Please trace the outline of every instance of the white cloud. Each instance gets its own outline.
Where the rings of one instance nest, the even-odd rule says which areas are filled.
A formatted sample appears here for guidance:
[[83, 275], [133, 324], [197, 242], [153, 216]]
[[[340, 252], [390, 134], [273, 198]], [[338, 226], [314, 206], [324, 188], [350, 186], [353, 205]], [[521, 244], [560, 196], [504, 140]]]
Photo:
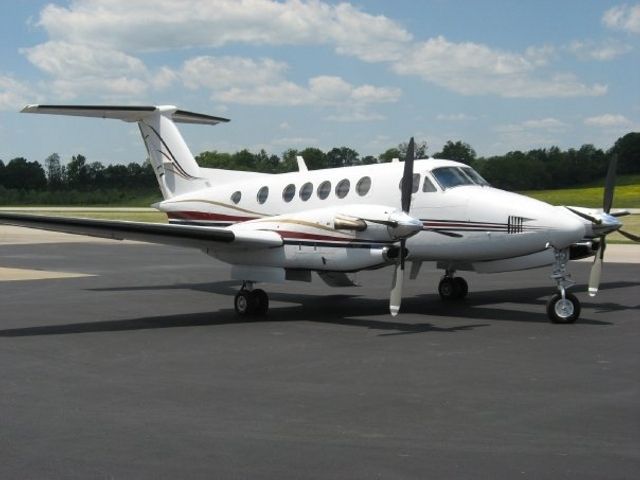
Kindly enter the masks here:
[[604, 25], [612, 29], [625, 31], [631, 33], [640, 34], [640, 4], [632, 5], [630, 6], [625, 4], [623, 5], [615, 6], [606, 11], [602, 17], [602, 21]]
[[285, 63], [266, 58], [255, 60], [248, 58], [224, 56], [225, 57], [200, 56], [187, 60], [184, 64], [180, 75], [185, 85], [189, 88], [205, 87], [211, 89], [223, 89], [235, 86], [252, 86], [264, 84], [270, 84], [281, 80], [284, 72], [289, 68]]
[[584, 124], [589, 126], [600, 127], [625, 127], [629, 126], [633, 123], [624, 116], [619, 114], [604, 114], [602, 115], [589, 117], [584, 119]]
[[300, 106], [313, 105], [320, 106], [363, 105], [375, 103], [385, 103], [397, 101], [401, 94], [401, 90], [397, 88], [372, 86], [367, 84], [354, 86], [339, 76], [316, 76], [308, 80], [307, 85], [297, 84], [286, 79], [284, 75], [290, 67], [286, 63], [267, 58], [255, 60], [249, 58], [225, 56], [221, 57], [201, 56], [186, 61], [179, 74], [186, 86], [193, 89], [204, 88], [211, 90], [213, 99], [220, 102], [253, 105], [288, 106]]
[[327, 116], [325, 119], [330, 121], [342, 123], [354, 123], [365, 122], [380, 121], [385, 119], [386, 117], [378, 113], [374, 112], [355, 111], [353, 112], [343, 112]]
[[[353, 86], [335, 76], [315, 77], [305, 86], [282, 79], [286, 64], [270, 59], [241, 59], [234, 57], [196, 57], [186, 62], [179, 73], [165, 67], [151, 76], [137, 56], [141, 52], [224, 46], [231, 44], [269, 45], [328, 45], [341, 55], [352, 56], [366, 62], [385, 62], [400, 75], [417, 75], [426, 81], [464, 95], [495, 95], [506, 97], [531, 98], [597, 96], [607, 93], [607, 85], [587, 85], [571, 74], [543, 72], [556, 54], [554, 46], [529, 47], [522, 53], [514, 53], [471, 42], [454, 43], [441, 36], [422, 42], [414, 42], [411, 34], [398, 23], [382, 15], [372, 15], [349, 3], [332, 4], [321, 0], [137, 0], [74, 0], [68, 6], [48, 5], [42, 9], [37, 25], [45, 29], [51, 41], [26, 50], [31, 60], [58, 80], [58, 88], [67, 88], [72, 95], [72, 78], [64, 73], [66, 65], [85, 74], [82, 79], [96, 78], [97, 86], [113, 93], [134, 95], [147, 88], [165, 88], [179, 77], [190, 88], [210, 88], [216, 100], [248, 104], [289, 105], [330, 104], [345, 100], [362, 103], [395, 102], [401, 93], [399, 89], [366, 85]], [[81, 54], [79, 60], [61, 56], [62, 45], [74, 45]], [[84, 63], [105, 75], [91, 75], [82, 68]], [[85, 88], [90, 82], [79, 81], [80, 87]], [[105, 76], [114, 82], [99, 82]]]
[[436, 119], [440, 121], [456, 122], [460, 122], [470, 120], [474, 120], [476, 117], [463, 113], [457, 113], [453, 114], [437, 114]]
[[28, 103], [33, 103], [36, 99], [36, 95], [30, 86], [24, 83], [19, 81], [12, 77], [0, 74], [0, 110], [4, 110], [15, 111], [23, 107]]
[[513, 124], [508, 124], [496, 126], [494, 129], [496, 132], [510, 134], [516, 133], [537, 131], [556, 132], [568, 129], [569, 125], [553, 117], [546, 117], [548, 118], [536, 119], [532, 119]]
[[576, 40], [567, 46], [566, 50], [573, 54], [578, 58], [582, 60], [608, 61], [632, 51], [632, 46], [613, 40], [608, 40], [598, 43], [590, 40], [582, 41], [578, 41]]
[[301, 146], [299, 145], [309, 146], [318, 144], [318, 139], [310, 137], [286, 137], [284, 138], [275, 139], [271, 141], [271, 145], [278, 146], [289, 146], [294, 145]]
[[51, 38], [92, 45], [105, 45], [110, 48], [125, 51], [144, 51], [174, 49], [190, 47], [218, 47], [231, 43], [244, 43], [256, 45], [279, 45], [324, 44], [334, 46], [339, 53], [356, 56], [367, 61], [378, 61], [398, 58], [401, 52], [401, 45], [411, 40], [411, 35], [395, 22], [383, 16], [370, 15], [347, 3], [333, 5], [320, 1], [287, 0], [282, 2], [271, 0], [169, 0], [76, 0], [68, 7], [48, 5], [41, 11], [38, 25], [46, 29]]
[[165, 87], [173, 81], [175, 74], [165, 67], [154, 74], [149, 71], [141, 60], [121, 52], [103, 48], [92, 48], [88, 46], [56, 41], [50, 41], [22, 51], [31, 63], [52, 77], [50, 87], [55, 95], [64, 99], [70, 99], [82, 94], [125, 97], [142, 94], [150, 87]]
[[535, 78], [533, 74], [541, 60], [531, 61], [527, 55], [520, 55], [493, 49], [485, 45], [470, 42], [462, 43], [453, 43], [440, 36], [416, 45], [403, 61], [394, 63], [392, 68], [399, 74], [418, 75], [427, 81], [464, 95], [482, 95], [491, 94], [507, 97], [534, 98], [553, 97], [596, 96], [606, 94], [607, 87], [597, 84], [590, 86], [581, 83], [572, 74], [557, 74], [545, 79]]

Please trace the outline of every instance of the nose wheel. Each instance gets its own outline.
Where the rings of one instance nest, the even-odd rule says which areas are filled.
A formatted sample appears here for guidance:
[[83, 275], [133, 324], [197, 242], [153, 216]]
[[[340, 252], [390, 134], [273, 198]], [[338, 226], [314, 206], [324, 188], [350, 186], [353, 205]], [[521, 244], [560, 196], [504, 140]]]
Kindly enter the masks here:
[[269, 299], [267, 293], [261, 289], [253, 289], [251, 284], [245, 282], [242, 288], [236, 295], [234, 301], [234, 308], [237, 315], [242, 316], [264, 316], [267, 314], [269, 305]]
[[565, 292], [564, 299], [561, 293], [557, 293], [553, 295], [547, 304], [547, 313], [552, 323], [565, 324], [574, 323], [579, 316], [581, 307], [578, 299], [573, 294]]

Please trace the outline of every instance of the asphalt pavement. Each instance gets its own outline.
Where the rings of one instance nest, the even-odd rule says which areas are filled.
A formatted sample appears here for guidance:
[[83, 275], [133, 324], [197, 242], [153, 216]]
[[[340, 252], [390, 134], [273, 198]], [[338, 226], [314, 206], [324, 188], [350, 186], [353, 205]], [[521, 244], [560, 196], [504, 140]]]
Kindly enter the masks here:
[[237, 320], [232, 307], [238, 284], [228, 280], [229, 267], [196, 251], [133, 243], [96, 242], [0, 245], [0, 268], [73, 273], [72, 277], [0, 281], [0, 478], [40, 478], [391, 479], [476, 479], [480, 478], [591, 479], [636, 479], [640, 471], [640, 314], [640, 265], [614, 262], [604, 265], [602, 290], [594, 299], [585, 294], [589, 263], [572, 263], [571, 269], [578, 284], [573, 290], [582, 301], [582, 317], [575, 325], [553, 325], [546, 320], [545, 301], [555, 291], [547, 269], [496, 275], [467, 274], [470, 296], [460, 304], [443, 304], [435, 292], [440, 273], [425, 267], [417, 281], [408, 281], [401, 315], [393, 319], [388, 313], [388, 294], [392, 273], [389, 268], [357, 275], [362, 287], [333, 289], [318, 281], [266, 286], [272, 305], [267, 319]]

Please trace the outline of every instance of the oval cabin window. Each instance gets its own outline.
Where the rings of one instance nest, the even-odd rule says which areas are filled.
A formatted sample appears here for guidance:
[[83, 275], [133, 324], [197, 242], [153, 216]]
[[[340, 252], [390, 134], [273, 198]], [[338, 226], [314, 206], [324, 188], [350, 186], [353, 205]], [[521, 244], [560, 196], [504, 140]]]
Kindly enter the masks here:
[[331, 182], [327, 181], [323, 181], [318, 187], [317, 192], [318, 197], [321, 199], [326, 199], [328, 196], [331, 190]]
[[336, 185], [335, 192], [339, 199], [340, 198], [345, 198], [348, 193], [350, 189], [350, 181], [347, 179], [343, 179]]
[[313, 192], [313, 187], [312, 183], [308, 182], [304, 184], [303, 184], [299, 192], [299, 196], [301, 200], [306, 201], [310, 198]]
[[241, 198], [242, 195], [240, 191], [237, 191], [232, 194], [231, 199], [234, 204], [238, 204], [240, 202]]
[[371, 185], [371, 178], [367, 176], [361, 178], [358, 182], [356, 186], [356, 190], [359, 196], [364, 196], [369, 192]]
[[268, 197], [269, 192], [269, 188], [267, 186], [263, 186], [258, 192], [257, 196], [257, 200], [259, 204], [264, 204], [266, 201]]
[[294, 184], [288, 184], [283, 191], [282, 196], [283, 200], [286, 202], [290, 202], [294, 196], [295, 194], [296, 188]]

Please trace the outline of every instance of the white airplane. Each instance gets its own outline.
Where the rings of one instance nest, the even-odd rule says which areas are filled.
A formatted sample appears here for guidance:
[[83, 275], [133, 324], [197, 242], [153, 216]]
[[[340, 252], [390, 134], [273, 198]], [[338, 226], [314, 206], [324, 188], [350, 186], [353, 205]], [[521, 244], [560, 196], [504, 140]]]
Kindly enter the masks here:
[[615, 162], [609, 165], [603, 212], [575, 207], [556, 207], [524, 196], [493, 188], [473, 169], [462, 163], [439, 159], [414, 160], [414, 144], [411, 138], [406, 161], [308, 171], [303, 159], [298, 156], [298, 172], [270, 174], [202, 168], [196, 162], [175, 124], [182, 123], [215, 125], [228, 119], [184, 111], [172, 106], [96, 106], [28, 105], [21, 112], [118, 119], [138, 124], [164, 199], [153, 206], [168, 215], [169, 224], [50, 217], [0, 212], [0, 223], [92, 236], [134, 240], [194, 248], [231, 265], [231, 277], [243, 282], [233, 304], [238, 315], [265, 315], [268, 309], [268, 295], [254, 285], [259, 282], [310, 281], [313, 271], [330, 286], [354, 285], [348, 273], [394, 265], [390, 296], [390, 313], [396, 316], [400, 309], [406, 262], [411, 262], [410, 278], [417, 278], [422, 262], [434, 262], [445, 271], [437, 290], [444, 301], [465, 298], [469, 285], [456, 271], [495, 273], [552, 265], [552, 277], [559, 291], [548, 301], [547, 312], [552, 323], [573, 323], [580, 314], [580, 302], [567, 289], [574, 284], [567, 270], [568, 260], [597, 254], [588, 283], [591, 296], [598, 290], [606, 234], [617, 231], [638, 242], [640, 238], [622, 230], [617, 217], [628, 212], [610, 213], [613, 195]]

